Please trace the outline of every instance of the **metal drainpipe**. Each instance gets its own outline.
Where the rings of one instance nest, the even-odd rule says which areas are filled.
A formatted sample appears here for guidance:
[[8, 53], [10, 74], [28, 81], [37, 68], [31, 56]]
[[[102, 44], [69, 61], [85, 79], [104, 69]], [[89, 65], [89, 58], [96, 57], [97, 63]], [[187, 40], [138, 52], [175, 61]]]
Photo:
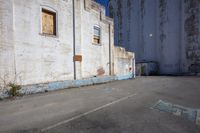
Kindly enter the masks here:
[[112, 70], [111, 64], [112, 66], [111, 55], [111, 27], [109, 23], [109, 75], [112, 75], [112, 71], [111, 68]]
[[73, 58], [74, 72], [74, 80], [76, 80], [76, 60], [75, 62], [74, 58], [76, 54], [76, 47], [75, 49], [76, 45], [75, 46], [76, 42], [76, 35], [75, 31], [76, 33], [75, 28], [75, 2], [76, 1], [72, 0], [73, 8]]
[[133, 67], [133, 78], [136, 78], [136, 64], [134, 63], [136, 63], [135, 59], [135, 55], [134, 54]]

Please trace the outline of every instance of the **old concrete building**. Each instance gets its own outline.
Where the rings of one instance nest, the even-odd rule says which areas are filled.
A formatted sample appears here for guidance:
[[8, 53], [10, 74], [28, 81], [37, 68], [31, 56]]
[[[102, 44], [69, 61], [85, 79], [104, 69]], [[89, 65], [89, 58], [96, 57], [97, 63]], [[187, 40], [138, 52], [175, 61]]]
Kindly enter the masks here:
[[[114, 46], [113, 20], [105, 16], [105, 9], [100, 5], [91, 0], [0, 0], [0, 69], [1, 85], [3, 81], [10, 82], [16, 82], [16, 83], [24, 86], [29, 85], [62, 81], [88, 79], [93, 77], [108, 76], [118, 76], [118, 78], [123, 78], [123, 76], [133, 75], [133, 66], [134, 54], [126, 51], [122, 48]], [[52, 88], [66, 87], [64, 84], [54, 84]], [[116, 67], [121, 66], [120, 70]]]
[[136, 52], [136, 62], [140, 64], [142, 63], [151, 64], [155, 62], [158, 63], [159, 67], [153, 67], [158, 69], [160, 74], [169, 74], [192, 73], [200, 73], [200, 18], [200, 0], [110, 0], [109, 4], [110, 16], [114, 18], [115, 26], [115, 45], [125, 47], [127, 50]]

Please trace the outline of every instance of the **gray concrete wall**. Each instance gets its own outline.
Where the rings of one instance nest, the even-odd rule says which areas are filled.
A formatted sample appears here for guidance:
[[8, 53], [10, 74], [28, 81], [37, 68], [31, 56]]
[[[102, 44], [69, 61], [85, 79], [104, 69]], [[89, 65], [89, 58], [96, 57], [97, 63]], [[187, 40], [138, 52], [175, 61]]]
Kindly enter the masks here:
[[184, 51], [182, 54], [184, 55], [182, 55], [185, 60], [183, 60], [183, 69], [185, 72], [188, 68], [192, 73], [198, 72], [199, 74], [200, 70], [200, 30], [200, 1], [198, 0], [184, 0], [183, 7], [183, 16], [182, 20], [184, 21], [183, 34], [183, 47]]
[[194, 73], [200, 71], [199, 62], [200, 58], [199, 53], [199, 49], [200, 45], [199, 40], [199, 26], [200, 28], [199, 19], [200, 19], [199, 14], [200, 3], [199, 0], [122, 0], [110, 0], [109, 7], [113, 9], [114, 22], [115, 30], [115, 45], [121, 46], [121, 42], [118, 37], [120, 36], [123, 41], [124, 46], [128, 51], [132, 51], [136, 53], [136, 62], [155, 61], [159, 63], [160, 69], [160, 74]]
[[158, 60], [160, 67], [160, 71], [161, 73], [174, 74], [181, 72], [180, 69], [180, 56], [181, 46], [180, 48], [181, 42], [181, 1], [183, 0], [175, 0], [177, 1], [171, 0], [158, 0], [157, 2], [158, 6], [157, 13], [158, 18], [157, 25], [157, 43], [158, 51], [157, 49], [158, 56]]

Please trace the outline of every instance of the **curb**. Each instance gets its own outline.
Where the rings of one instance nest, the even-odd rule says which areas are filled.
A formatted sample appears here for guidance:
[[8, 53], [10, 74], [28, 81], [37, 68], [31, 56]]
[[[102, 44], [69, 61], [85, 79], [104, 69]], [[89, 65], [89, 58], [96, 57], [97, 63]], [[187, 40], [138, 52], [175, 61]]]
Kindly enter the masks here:
[[[60, 90], [64, 89], [80, 87], [85, 86], [100, 84], [106, 83], [114, 81], [123, 80], [125, 80], [133, 78], [133, 75], [129, 74], [130, 75], [125, 75], [119, 76], [121, 75], [115, 76], [111, 76], [95, 77], [86, 79], [76, 80], [57, 81], [55, 82], [45, 83], [29, 85], [22, 86], [22, 89], [18, 92], [23, 95], [27, 95], [39, 93], [44, 93], [44, 92]], [[0, 99], [4, 99], [9, 97], [9, 95], [3, 92], [0, 92]]]

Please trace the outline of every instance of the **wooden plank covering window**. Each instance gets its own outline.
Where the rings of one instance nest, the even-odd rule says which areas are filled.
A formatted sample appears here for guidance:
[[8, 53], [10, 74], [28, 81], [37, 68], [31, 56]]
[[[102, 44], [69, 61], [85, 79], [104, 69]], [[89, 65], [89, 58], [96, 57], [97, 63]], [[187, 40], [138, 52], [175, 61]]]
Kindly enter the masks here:
[[95, 44], [100, 44], [100, 37], [99, 36], [95, 36], [94, 34], [93, 40]]
[[43, 34], [52, 35], [56, 35], [56, 13], [45, 9], [42, 9], [42, 32]]

